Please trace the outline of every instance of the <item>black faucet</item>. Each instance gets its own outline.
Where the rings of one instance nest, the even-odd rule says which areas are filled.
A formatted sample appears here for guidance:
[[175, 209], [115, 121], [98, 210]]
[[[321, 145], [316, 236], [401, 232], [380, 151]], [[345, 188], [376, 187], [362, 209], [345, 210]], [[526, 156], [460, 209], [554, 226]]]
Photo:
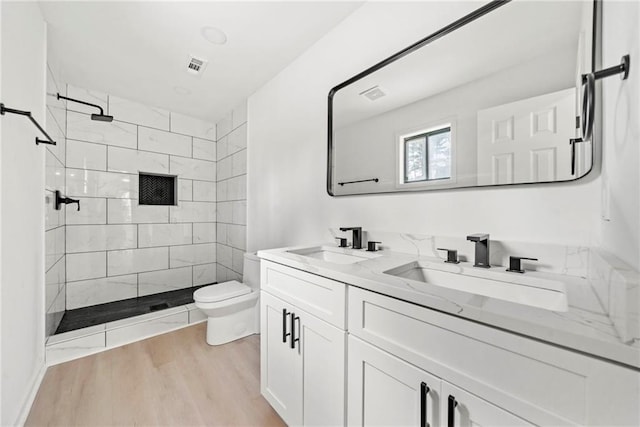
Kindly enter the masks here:
[[475, 242], [475, 258], [474, 267], [489, 268], [490, 266], [489, 234], [478, 233], [476, 234], [469, 235], [465, 238], [470, 241]]
[[355, 249], [361, 249], [362, 247], [362, 228], [360, 227], [342, 227], [341, 226], [340, 231], [351, 231], [353, 232], [352, 243], [352, 248]]

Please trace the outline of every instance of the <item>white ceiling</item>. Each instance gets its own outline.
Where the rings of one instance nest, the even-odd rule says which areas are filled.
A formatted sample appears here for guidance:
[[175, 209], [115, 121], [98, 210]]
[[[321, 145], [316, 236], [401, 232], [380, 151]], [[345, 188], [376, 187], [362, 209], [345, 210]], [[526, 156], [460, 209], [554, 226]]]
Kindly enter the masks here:
[[[217, 120], [260, 87], [363, 3], [361, 2], [231, 2], [165, 2], [159, 1], [137, 2], [80, 2], [40, 1], [41, 9], [49, 27], [48, 39], [50, 52], [60, 66], [62, 78], [73, 85], [101, 91], [143, 103], [211, 121]], [[210, 61], [201, 78], [186, 72], [187, 60], [190, 53]], [[223, 45], [213, 45], [202, 36], [202, 27], [217, 27], [226, 33], [228, 41]]]

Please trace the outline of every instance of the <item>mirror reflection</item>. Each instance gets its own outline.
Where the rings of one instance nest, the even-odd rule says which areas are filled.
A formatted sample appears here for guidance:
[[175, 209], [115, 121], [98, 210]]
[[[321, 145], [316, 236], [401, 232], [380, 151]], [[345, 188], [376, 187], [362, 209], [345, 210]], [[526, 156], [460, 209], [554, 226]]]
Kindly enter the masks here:
[[568, 181], [586, 175], [592, 167], [592, 142], [570, 144], [570, 140], [579, 136], [577, 125], [581, 110], [581, 75], [592, 70], [593, 23], [594, 3], [579, 1], [549, 1], [543, 2], [511, 1], [390, 63], [348, 84], [339, 85], [330, 98], [331, 105], [328, 191], [334, 195], [425, 190], [511, 184]]

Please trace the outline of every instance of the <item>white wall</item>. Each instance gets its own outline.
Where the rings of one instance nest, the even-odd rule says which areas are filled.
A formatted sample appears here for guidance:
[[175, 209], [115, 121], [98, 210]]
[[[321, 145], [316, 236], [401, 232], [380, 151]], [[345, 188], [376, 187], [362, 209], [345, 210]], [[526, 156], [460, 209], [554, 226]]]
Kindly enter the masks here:
[[627, 80], [623, 81], [616, 76], [603, 81], [603, 106], [605, 119], [603, 129], [604, 140], [602, 197], [603, 201], [603, 215], [611, 220], [602, 222], [602, 246], [615, 254], [636, 269], [640, 271], [640, 90], [640, 4], [636, 2], [605, 2], [603, 16], [603, 66], [607, 67], [618, 64], [622, 55], [630, 53], [631, 61], [630, 74]]
[[365, 4], [319, 41], [249, 99], [248, 160], [248, 250], [327, 240], [327, 227], [360, 225], [366, 229], [458, 236], [473, 232], [490, 232], [493, 239], [503, 239], [576, 245], [590, 245], [599, 239], [600, 179], [589, 178], [575, 183], [520, 187], [332, 198], [325, 193], [327, 118], [327, 94], [332, 87], [410, 44], [480, 6], [478, 2], [468, 3], [384, 3], [373, 2]]
[[[27, 118], [14, 115], [1, 116], [2, 128], [0, 145], [2, 178], [0, 195], [2, 215], [0, 225], [2, 238], [1, 245], [1, 330], [2, 392], [0, 425], [12, 425], [18, 422], [44, 362], [44, 207], [43, 201], [45, 148], [34, 144], [38, 131]], [[1, 22], [1, 101], [8, 107], [31, 111], [38, 122], [45, 122], [46, 28], [36, 2], [3, 2]]]
[[[2, 355], [3, 345], [2, 339], [0, 337], [0, 422], [2, 421], [4, 412], [2, 402], [4, 402], [3, 397], [2, 376], [1, 378], [3, 363], [3, 359]], [[2, 330], [2, 315], [3, 311], [2, 306], [3, 297], [2, 288], [2, 275], [3, 271], [2, 264], [2, 245], [0, 244], [0, 333]], [[3, 38], [1, 28], [0, 30], [0, 100], [3, 99], [2, 82], [2, 50], [2, 42]], [[0, 241], [1, 243], [3, 235], [1, 226], [3, 217], [2, 213], [4, 202], [0, 193]], [[0, 188], [1, 188], [3, 181], [2, 173], [3, 169], [2, 167], [3, 159], [2, 151], [0, 148]], [[2, 135], [3, 129], [2, 124], [2, 120], [0, 120], [0, 144], [2, 144]], [[0, 1], [0, 23], [2, 23], [3, 15], [2, 11], [3, 7], [2, 3]]]

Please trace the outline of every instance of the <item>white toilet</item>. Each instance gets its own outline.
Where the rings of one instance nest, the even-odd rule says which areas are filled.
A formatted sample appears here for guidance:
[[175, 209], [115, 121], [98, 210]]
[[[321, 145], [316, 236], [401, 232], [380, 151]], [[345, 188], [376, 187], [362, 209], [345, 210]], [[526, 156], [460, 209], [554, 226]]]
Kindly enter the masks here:
[[208, 316], [206, 340], [209, 345], [218, 345], [227, 343], [259, 332], [259, 299], [260, 277], [260, 259], [254, 254], [245, 252], [244, 257], [243, 283], [234, 280], [204, 287], [195, 291], [193, 296], [196, 306]]

